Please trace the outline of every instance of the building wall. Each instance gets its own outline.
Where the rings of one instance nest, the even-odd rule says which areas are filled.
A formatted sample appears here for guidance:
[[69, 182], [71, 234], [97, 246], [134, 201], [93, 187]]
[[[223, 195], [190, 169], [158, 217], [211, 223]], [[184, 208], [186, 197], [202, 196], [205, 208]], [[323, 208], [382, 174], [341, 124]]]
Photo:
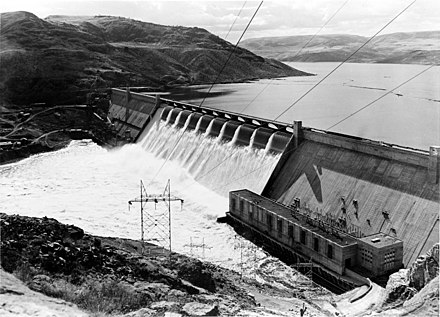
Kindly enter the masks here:
[[380, 248], [376, 248], [372, 245], [364, 242], [361, 239], [358, 243], [358, 256], [357, 256], [359, 265], [372, 272], [374, 276], [385, 274], [391, 272], [397, 271], [401, 267], [403, 259], [403, 243], [402, 241], [389, 245]]
[[[428, 169], [429, 153], [418, 153], [373, 144], [360, 140], [348, 140], [341, 137], [315, 133], [304, 131], [304, 140], [295, 150], [283, 154], [286, 158], [275, 169], [261, 195], [288, 206], [294, 203], [295, 198], [300, 198], [302, 205], [312, 211], [319, 210], [319, 214], [330, 215], [336, 219], [346, 216], [349, 224], [359, 228], [363, 235], [369, 235], [378, 232], [395, 235], [404, 243], [404, 264], [412, 263], [419, 255], [424, 253], [434, 244], [439, 241], [439, 223], [438, 212], [440, 208], [438, 179], [434, 183], [430, 175], [435, 166]], [[345, 205], [340, 201], [344, 197]], [[353, 207], [356, 199], [357, 208]]]
[[[356, 264], [356, 253], [357, 248], [356, 244], [342, 246], [325, 238], [313, 231], [285, 218], [250, 201], [232, 192], [231, 191], [229, 200], [230, 206], [229, 210], [232, 214], [260, 231], [285, 245], [290, 247], [295, 251], [306, 257], [309, 257], [318, 263], [341, 275], [344, 274], [347, 259], [350, 259], [352, 266]], [[330, 245], [332, 249], [332, 257], [330, 258], [327, 252]], [[315, 238], [318, 242], [318, 251], [314, 250]], [[302, 231], [305, 235], [305, 240], [301, 240]], [[271, 225], [267, 220], [271, 218]]]

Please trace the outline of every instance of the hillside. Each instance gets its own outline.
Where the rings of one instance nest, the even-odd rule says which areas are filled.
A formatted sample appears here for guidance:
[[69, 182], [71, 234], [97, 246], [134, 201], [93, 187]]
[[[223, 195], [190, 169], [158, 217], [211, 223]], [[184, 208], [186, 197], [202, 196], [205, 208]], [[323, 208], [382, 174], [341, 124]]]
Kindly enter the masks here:
[[[301, 48], [309, 41], [312, 35], [300, 36], [271, 37], [247, 39], [241, 42], [240, 46], [264, 57], [269, 58], [274, 58], [278, 60], [291, 62], [295, 61], [304, 62], [339, 62], [344, 60], [353, 52], [368, 40], [367, 37], [352, 35], [338, 34], [336, 35], [321, 35], [317, 36], [300, 52]], [[349, 60], [350, 62], [365, 63], [390, 63], [413, 64], [430, 64], [439, 63], [440, 49], [440, 31], [428, 31], [426, 32], [396, 33], [382, 35], [378, 36]]]
[[[157, 249], [142, 252], [142, 246], [140, 241], [119, 238], [91, 236], [77, 226], [63, 224], [52, 218], [35, 218], [0, 213], [1, 235], [0, 246], [2, 250], [0, 257], [0, 316], [118, 316], [122, 317], [145, 316], [276, 316], [291, 316], [306, 305], [309, 317], [334, 316], [329, 311], [310, 301], [306, 296], [314, 290], [306, 289], [308, 283], [298, 283], [298, 289], [290, 289], [282, 285], [275, 276], [272, 283], [261, 283], [230, 270], [186, 256]], [[331, 293], [321, 294], [321, 300], [330, 307]], [[54, 297], [50, 300], [42, 294]], [[12, 273], [23, 282], [18, 281]]]
[[[205, 83], [214, 81], [234, 46], [201, 28], [194, 27], [164, 26], [120, 17], [106, 16], [85, 17], [51, 16], [43, 20], [28, 12], [9, 12], [1, 14], [0, 40], [1, 44], [0, 98], [4, 102], [23, 104], [34, 102], [63, 103], [75, 103], [84, 102], [85, 94], [92, 89], [131, 85], [135, 86], [166, 87], [175, 85]], [[308, 75], [276, 61], [260, 57], [244, 49], [237, 48], [218, 81], [241, 81], [259, 78]]]

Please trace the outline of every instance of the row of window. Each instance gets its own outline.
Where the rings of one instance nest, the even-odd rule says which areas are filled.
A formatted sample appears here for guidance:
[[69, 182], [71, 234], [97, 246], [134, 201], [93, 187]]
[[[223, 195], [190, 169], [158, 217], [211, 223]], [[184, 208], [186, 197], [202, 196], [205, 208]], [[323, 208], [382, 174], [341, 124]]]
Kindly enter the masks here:
[[392, 250], [388, 252], [384, 255], [384, 269], [387, 271], [393, 269], [394, 265], [395, 257], [395, 250]]
[[371, 251], [363, 248], [360, 249], [361, 259], [363, 263], [372, 264], [372, 261], [373, 255]]
[[395, 259], [395, 250], [393, 250], [389, 252], [384, 255], [384, 264], [386, 265], [390, 263], [393, 264]]
[[[251, 203], [249, 206], [249, 219], [251, 220], [255, 219], [263, 221], [262, 217], [263, 215], [261, 210], [257, 207], [257, 212], [254, 213], [254, 207]], [[266, 213], [266, 217], [265, 221], [269, 231], [273, 229], [274, 225], [273, 215], [270, 213]], [[283, 219], [279, 218], [276, 221], [276, 230], [279, 237], [281, 237], [283, 233]], [[317, 237], [313, 237], [313, 247], [314, 251], [319, 252], [320, 250], [320, 239]], [[300, 232], [300, 243], [307, 246], [307, 238], [306, 240], [307, 232], [301, 229]], [[289, 238], [294, 239], [294, 225], [288, 224], [287, 230], [287, 234]], [[334, 254], [333, 246], [330, 244], [328, 244], [326, 254], [328, 258], [332, 259]], [[244, 200], [239, 200], [239, 212], [243, 214], [244, 208]], [[235, 199], [232, 199], [232, 209], [236, 210], [235, 209]]]

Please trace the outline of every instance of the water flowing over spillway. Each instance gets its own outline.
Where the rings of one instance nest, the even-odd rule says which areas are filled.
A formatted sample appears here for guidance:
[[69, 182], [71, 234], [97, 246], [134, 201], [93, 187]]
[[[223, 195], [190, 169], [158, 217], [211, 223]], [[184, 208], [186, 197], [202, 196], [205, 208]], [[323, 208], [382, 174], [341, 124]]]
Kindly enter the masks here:
[[[228, 199], [194, 180], [194, 178], [207, 172], [214, 162], [200, 156], [200, 146], [195, 145], [200, 138], [189, 134], [185, 149], [191, 149], [188, 142], [193, 141], [192, 155], [181, 149], [176, 149], [175, 153], [157, 176], [155, 174], [164, 163], [163, 152], [170, 150], [164, 135], [154, 140], [152, 129], [148, 138], [137, 144], [131, 144], [118, 149], [108, 151], [89, 141], [75, 141], [68, 147], [59, 151], [39, 154], [18, 162], [0, 166], [0, 212], [13, 213], [29, 216], [54, 218], [64, 223], [78, 225], [91, 234], [140, 239], [139, 206], [133, 205], [129, 211], [127, 201], [139, 196], [139, 180], [143, 179], [147, 186], [147, 193], [162, 193], [168, 179], [171, 179], [172, 194], [183, 198], [185, 202], [181, 211], [179, 204], [173, 204], [171, 221], [172, 225], [172, 245], [173, 251], [193, 256], [235, 270], [264, 282], [295, 285], [299, 287], [305, 280], [302, 276], [242, 238], [237, 236], [230, 226], [216, 222], [217, 218], [223, 216], [228, 209]], [[213, 157], [237, 152], [236, 162], [243, 164], [253, 158], [253, 165], [268, 158], [275, 161], [274, 156], [265, 156], [264, 151], [254, 153], [245, 148], [235, 149], [215, 143], [215, 140], [201, 140], [207, 143], [211, 150], [206, 155]], [[231, 169], [232, 174], [211, 176], [213, 186], [225, 187], [228, 179], [241, 174], [242, 165]], [[155, 133], [169, 132], [174, 135], [177, 130], [171, 127], [161, 126]], [[191, 241], [195, 244], [205, 243], [206, 248], [191, 247]], [[262, 184], [251, 180], [257, 188]], [[157, 208], [167, 208], [162, 204], [158, 204]], [[159, 154], [149, 153], [154, 150]], [[148, 205], [147, 208], [156, 208]]]
[[[168, 124], [164, 121], [160, 120], [151, 129], [138, 143], [148, 152], [153, 154], [159, 159], [167, 160], [175, 163], [185, 170], [198, 182], [223, 196], [227, 196], [229, 191], [244, 188], [260, 193], [267, 181], [278, 159], [279, 155], [272, 154], [263, 149], [256, 149], [249, 146], [235, 146], [232, 141], [226, 142], [219, 137], [215, 138], [209, 136], [205, 133], [200, 133], [193, 130], [187, 130]], [[163, 169], [170, 170], [165, 165]], [[192, 186], [194, 182], [186, 185]]]

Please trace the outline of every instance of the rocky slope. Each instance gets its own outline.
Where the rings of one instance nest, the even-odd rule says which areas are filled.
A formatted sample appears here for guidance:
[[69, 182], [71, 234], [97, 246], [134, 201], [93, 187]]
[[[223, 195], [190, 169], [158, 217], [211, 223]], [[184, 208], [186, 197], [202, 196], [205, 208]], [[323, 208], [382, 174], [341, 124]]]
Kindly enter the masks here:
[[10, 12], [1, 14], [1, 23], [0, 36], [1, 44], [0, 97], [2, 101], [17, 104], [40, 102], [64, 104], [77, 104], [84, 100], [86, 92], [97, 89], [120, 86], [141, 86], [166, 87], [170, 85], [191, 84], [213, 82], [241, 81], [258, 78], [307, 75], [275, 60], [262, 58], [242, 48], [237, 48], [219, 78], [217, 77], [234, 46], [203, 29], [195, 27], [165, 26], [118, 17], [106, 16], [84, 17], [51, 16], [44, 20], [28, 12]]
[[439, 316], [439, 244], [435, 245], [425, 256], [419, 258], [410, 268], [402, 270], [392, 275], [385, 289], [373, 283], [337, 296], [330, 296], [317, 290], [315, 295], [310, 289], [306, 298], [304, 290], [275, 286], [281, 283], [260, 283], [248, 278], [241, 279], [238, 273], [174, 253], [170, 254], [157, 249], [148, 254], [142, 251], [140, 242], [127, 239], [91, 236], [76, 226], [62, 224], [54, 219], [25, 217], [0, 213], [1, 237], [0, 300], [4, 303], [0, 308], [0, 314], [11, 316], [78, 316], [82, 315], [103, 316], [202, 316], [206, 315], [237, 316], [284, 316], [299, 315], [300, 310], [306, 308], [306, 316]]
[[[344, 60], [354, 51], [368, 40], [368, 37], [342, 34], [334, 35], [317, 35], [302, 51], [301, 49], [309, 40], [313, 36], [293, 36], [277, 37], [255, 38], [242, 41], [240, 46], [262, 56], [290, 62], [340, 62]], [[438, 64], [440, 61], [440, 31], [430, 31], [426, 32], [396, 33], [382, 35], [378, 36], [349, 60], [350, 62], [365, 63], [390, 63], [413, 64]]]
[[[20, 278], [31, 290], [75, 304], [87, 314], [138, 316], [163, 316], [172, 313], [176, 316], [233, 316], [241, 314], [243, 316], [289, 316], [293, 311], [298, 312], [306, 303], [309, 316], [331, 316], [329, 312], [312, 303], [293, 290], [260, 284], [253, 280], [241, 279], [239, 274], [214, 265], [173, 253], [169, 254], [159, 249], [150, 254], [141, 254], [141, 242], [125, 239], [98, 237], [85, 234], [82, 229], [71, 225], [64, 225], [53, 219], [45, 218], [34, 218], [0, 213], [1, 237], [1, 266], [3, 270]], [[66, 314], [54, 314], [62, 316], [75, 316], [75, 307], [60, 300], [51, 301], [27, 290], [6, 273], [0, 271], [2, 278], [0, 288], [0, 297], [6, 305], [0, 306], [0, 314], [4, 313], [13, 316], [33, 316], [32, 312], [42, 311], [41, 316], [50, 315], [42, 307], [48, 302], [52, 303], [46, 310], [67, 310]], [[26, 296], [35, 297], [27, 303]]]
[[384, 311], [391, 309], [388, 313], [394, 312], [402, 315], [409, 314], [412, 316], [438, 316], [439, 312], [439, 244], [437, 243], [428, 251], [426, 255], [421, 256], [414, 262], [410, 268], [401, 270], [391, 275], [389, 279], [386, 287], [381, 309]]

